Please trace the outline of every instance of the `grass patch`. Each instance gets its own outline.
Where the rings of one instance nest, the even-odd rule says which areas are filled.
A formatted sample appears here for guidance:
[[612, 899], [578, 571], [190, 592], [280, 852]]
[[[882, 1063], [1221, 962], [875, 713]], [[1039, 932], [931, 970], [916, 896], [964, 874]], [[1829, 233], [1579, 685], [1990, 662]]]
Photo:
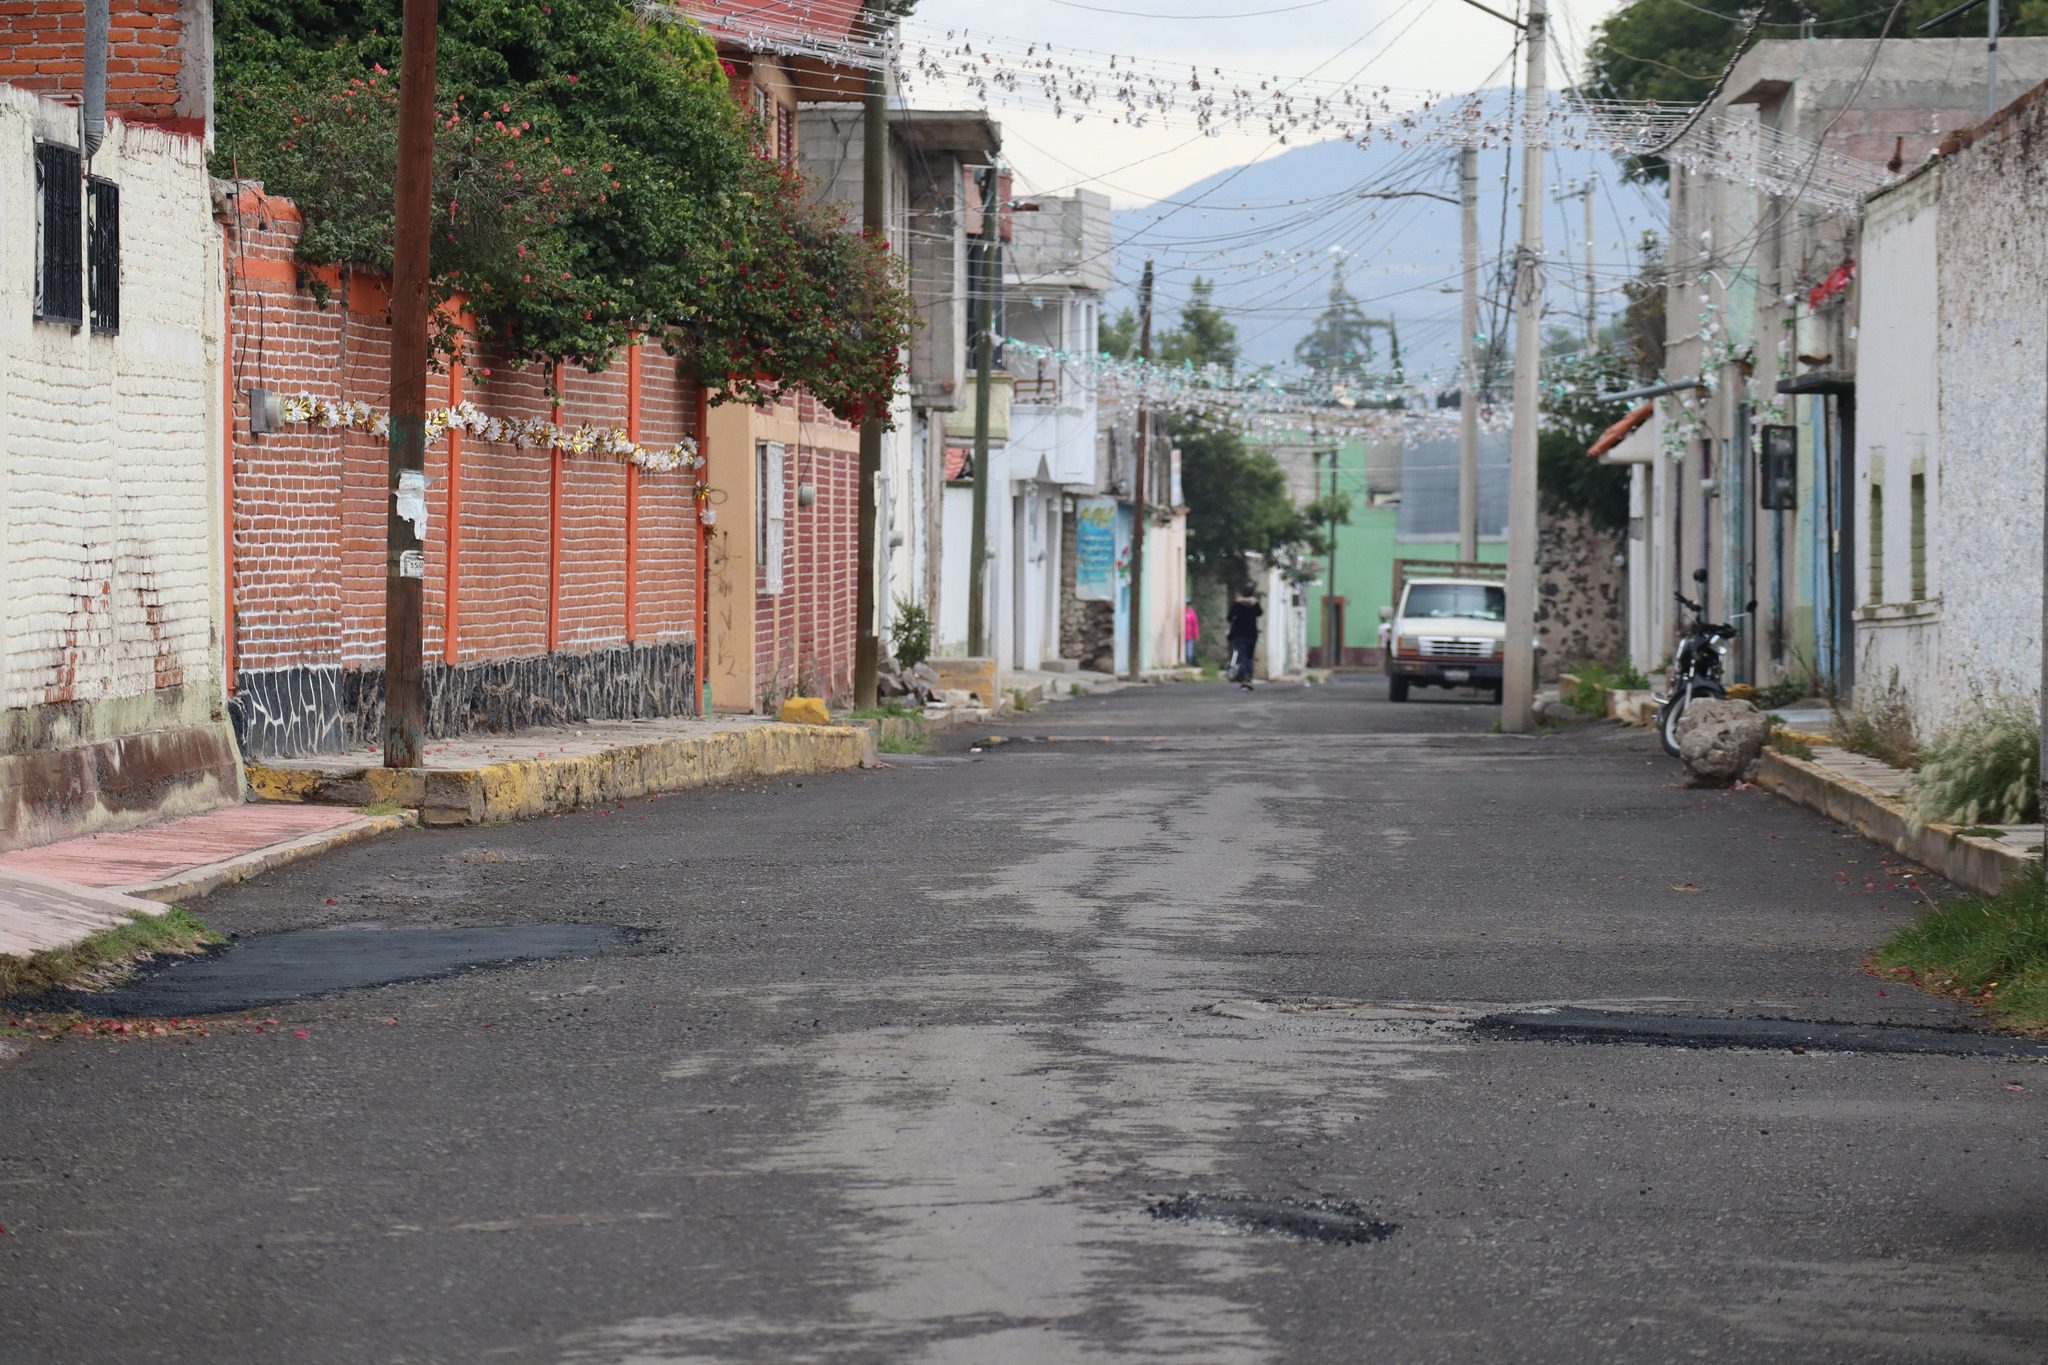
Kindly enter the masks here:
[[1222, 680], [1222, 670], [1220, 665], [1212, 660], [1205, 660], [1199, 664], [1201, 680], [1205, 682], [1218, 682]]
[[927, 752], [931, 743], [930, 735], [920, 723], [908, 733], [887, 733], [878, 737], [877, 748], [879, 752], [887, 754], [921, 754]]
[[1787, 732], [1785, 719], [1781, 714], [1769, 713], [1765, 717], [1767, 727], [1766, 746], [1794, 758], [1810, 761], [1815, 758], [1814, 748], [1807, 741]]
[[407, 808], [395, 802], [386, 800], [369, 803], [358, 808], [359, 814], [370, 817], [394, 816], [403, 813]]
[[1014, 712], [1022, 714], [1031, 712], [1034, 708], [1034, 703], [1024, 690], [1013, 688], [1007, 690], [1009, 700]]
[[1625, 659], [1613, 666], [1593, 661], [1583, 661], [1566, 669], [1578, 679], [1576, 687], [1561, 697], [1564, 702], [1590, 718], [1601, 719], [1607, 715], [1607, 695], [1609, 691], [1639, 691], [1648, 689], [1649, 681], [1629, 660]]
[[0, 955], [0, 999], [28, 997], [63, 988], [90, 989], [110, 985], [124, 978], [138, 963], [153, 956], [190, 954], [220, 939], [181, 907], [173, 907], [159, 915], [137, 914], [128, 923], [101, 930], [70, 947], [37, 953], [25, 958]]
[[1873, 957], [1874, 969], [1930, 992], [1957, 997], [1973, 1003], [1999, 1024], [2032, 1032], [2048, 1032], [2048, 900], [2038, 868], [1995, 895], [1967, 897], [1938, 905], [1882, 946]]
[[1756, 688], [1753, 700], [1761, 708], [1768, 709], [1791, 706], [1811, 694], [1806, 682], [1788, 679]]

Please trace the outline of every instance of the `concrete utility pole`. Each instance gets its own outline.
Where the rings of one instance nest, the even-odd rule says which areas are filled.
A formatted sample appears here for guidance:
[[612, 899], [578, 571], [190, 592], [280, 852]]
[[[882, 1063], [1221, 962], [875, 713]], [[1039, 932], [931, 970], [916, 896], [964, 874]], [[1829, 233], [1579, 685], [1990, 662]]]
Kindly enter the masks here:
[[[1144, 607], [1144, 573], [1145, 545], [1149, 515], [1147, 504], [1147, 467], [1149, 463], [1149, 408], [1145, 398], [1143, 368], [1141, 364], [1133, 501], [1133, 534], [1131, 559], [1129, 681], [1142, 680], [1146, 618]], [[1154, 278], [1153, 261], [1148, 258], [1145, 263], [1140, 288], [1140, 325], [1139, 356], [1141, 363], [1150, 361]]]
[[968, 653], [975, 657], [987, 657], [989, 643], [986, 619], [987, 516], [990, 403], [993, 358], [994, 294], [1003, 284], [996, 263], [998, 195], [1000, 187], [1000, 168], [993, 164], [984, 171], [983, 219], [978, 259], [969, 288], [977, 340], [975, 425], [968, 617]]
[[1468, 142], [1459, 152], [1459, 167], [1463, 279], [1460, 405], [1459, 560], [1469, 563], [1477, 558], [1479, 461], [1477, 333], [1479, 314], [1479, 245], [1477, 207], [1477, 148]]
[[437, 0], [405, 0], [403, 12], [390, 361], [391, 406], [387, 453], [387, 542], [384, 763], [385, 768], [419, 767], [423, 735], [422, 703], [425, 492], [424, 469], [432, 177], [437, 45]]
[[1592, 180], [1588, 179], [1574, 186], [1560, 188], [1553, 197], [1560, 204], [1576, 199], [1581, 200], [1584, 208], [1586, 309], [1585, 314], [1586, 349], [1590, 352], [1598, 348], [1596, 261], [1594, 239], [1595, 221]]
[[[880, 651], [879, 608], [878, 496], [883, 428], [881, 414], [871, 412], [861, 423], [859, 438], [859, 475], [857, 625], [854, 683], [855, 708], [873, 708], [877, 705]], [[880, 238], [886, 234], [886, 169], [887, 135], [885, 70], [879, 66], [869, 71], [864, 95], [863, 124], [863, 229], [870, 238]]]
[[1526, 16], [1527, 72], [1524, 95], [1522, 221], [1516, 273], [1516, 331], [1513, 376], [1513, 408], [1508, 519], [1505, 646], [1501, 725], [1505, 733], [1525, 733], [1532, 720], [1535, 661], [1534, 620], [1536, 603], [1538, 395], [1541, 354], [1540, 326], [1543, 181], [1542, 176], [1546, 11], [1544, 0], [1530, 0]]

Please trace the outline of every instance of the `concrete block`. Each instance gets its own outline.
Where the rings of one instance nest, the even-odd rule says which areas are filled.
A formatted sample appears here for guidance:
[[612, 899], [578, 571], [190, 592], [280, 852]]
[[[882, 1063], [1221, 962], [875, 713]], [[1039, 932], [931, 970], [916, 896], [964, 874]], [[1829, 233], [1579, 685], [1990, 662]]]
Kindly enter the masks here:
[[778, 717], [781, 722], [794, 724], [831, 725], [831, 716], [823, 700], [815, 697], [791, 697], [782, 702]]
[[950, 691], [960, 691], [969, 694], [976, 705], [995, 706], [1002, 700], [998, 685], [996, 662], [993, 658], [935, 658], [928, 661], [940, 678], [938, 690], [941, 696]]

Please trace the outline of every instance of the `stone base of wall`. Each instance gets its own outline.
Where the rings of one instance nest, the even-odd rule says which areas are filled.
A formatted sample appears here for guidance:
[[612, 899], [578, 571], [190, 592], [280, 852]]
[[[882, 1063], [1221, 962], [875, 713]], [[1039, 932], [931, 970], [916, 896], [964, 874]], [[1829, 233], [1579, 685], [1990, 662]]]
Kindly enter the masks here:
[[1615, 563], [1616, 534], [1597, 528], [1585, 514], [1545, 504], [1539, 520], [1537, 628], [1544, 647], [1538, 657], [1540, 678], [1553, 683], [1561, 671], [1578, 661], [1618, 662], [1628, 646], [1622, 608], [1624, 570]]
[[[426, 734], [439, 738], [593, 720], [637, 719], [696, 714], [699, 707], [695, 643], [687, 640], [621, 647], [580, 654], [557, 654], [450, 666], [430, 661], [422, 681]], [[382, 668], [300, 667], [239, 673], [230, 709], [243, 754], [252, 758], [340, 752], [382, 743], [384, 676]]]
[[241, 801], [243, 794], [242, 771], [231, 728], [224, 722], [162, 729], [49, 749], [0, 755], [0, 850], [46, 843], [76, 835], [132, 827], [161, 817], [194, 813]]

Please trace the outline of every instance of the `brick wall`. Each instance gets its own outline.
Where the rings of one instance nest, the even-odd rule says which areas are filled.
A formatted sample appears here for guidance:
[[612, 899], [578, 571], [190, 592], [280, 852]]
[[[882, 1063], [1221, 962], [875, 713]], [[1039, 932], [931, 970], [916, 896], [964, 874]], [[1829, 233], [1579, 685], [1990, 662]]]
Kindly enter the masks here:
[[[108, 50], [107, 107], [109, 114], [133, 121], [173, 125], [189, 132], [205, 128], [211, 100], [211, 0], [111, 0]], [[0, 0], [0, 82], [75, 103], [83, 87], [84, 8], [82, 0]]]
[[[696, 709], [698, 523], [692, 475], [635, 471], [609, 456], [565, 456], [452, 434], [428, 445], [428, 543], [425, 603], [430, 731], [448, 733], [590, 717], [666, 714]], [[375, 742], [380, 711], [383, 630], [386, 443], [367, 434], [300, 424], [260, 438], [249, 433], [246, 393], [251, 387], [388, 408], [388, 298], [382, 281], [357, 274], [332, 277], [328, 307], [300, 288], [292, 254], [300, 223], [290, 204], [251, 192], [242, 195], [229, 231], [233, 339], [229, 358], [235, 391], [233, 587], [238, 724], [252, 753], [330, 750]], [[607, 372], [560, 371], [558, 396], [546, 371], [480, 355], [461, 368], [461, 396], [493, 416], [629, 428], [629, 361], [622, 355]], [[657, 347], [645, 347], [639, 364], [640, 440], [652, 446], [695, 435], [696, 390]], [[626, 616], [629, 482], [638, 530], [633, 623]], [[447, 404], [454, 374], [430, 376], [429, 404]]]
[[[807, 394], [796, 394], [778, 406], [778, 416], [794, 417], [798, 437], [788, 448], [782, 496], [785, 516], [783, 592], [767, 595], [765, 572], [758, 572], [755, 623], [757, 689], [761, 708], [772, 711], [782, 698], [805, 693], [839, 704], [851, 698], [858, 587], [857, 545], [859, 467], [856, 428], [837, 419]], [[813, 483], [817, 498], [809, 508], [799, 506], [799, 486]]]

